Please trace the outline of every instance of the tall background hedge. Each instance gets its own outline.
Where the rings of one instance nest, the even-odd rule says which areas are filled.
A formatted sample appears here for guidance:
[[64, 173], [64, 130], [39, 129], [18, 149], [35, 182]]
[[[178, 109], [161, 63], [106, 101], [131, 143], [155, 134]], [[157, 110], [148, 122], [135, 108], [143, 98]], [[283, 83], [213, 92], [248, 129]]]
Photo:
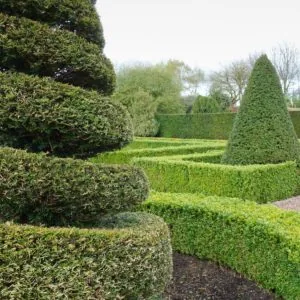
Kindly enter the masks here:
[[[210, 139], [228, 139], [233, 126], [234, 120], [236, 113], [203, 113], [201, 114], [194, 114], [182, 115], [178, 114], [162, 115], [157, 115], [156, 118], [159, 123], [159, 129], [158, 136], [163, 137], [189, 138]], [[290, 111], [289, 113], [297, 135], [300, 139], [300, 111]]]

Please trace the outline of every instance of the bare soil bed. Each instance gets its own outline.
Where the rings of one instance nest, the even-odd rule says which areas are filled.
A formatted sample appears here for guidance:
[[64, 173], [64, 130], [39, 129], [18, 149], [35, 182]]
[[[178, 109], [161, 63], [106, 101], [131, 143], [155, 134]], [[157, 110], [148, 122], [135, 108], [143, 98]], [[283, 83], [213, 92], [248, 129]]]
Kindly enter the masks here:
[[174, 270], [173, 275], [173, 282], [167, 289], [164, 295], [165, 300], [199, 300], [203, 299], [216, 300], [235, 300], [239, 299], [244, 300], [268, 300], [281, 299], [258, 286], [256, 283], [248, 280], [241, 275], [229, 269], [208, 261], [200, 260], [195, 257], [177, 253], [173, 253]]

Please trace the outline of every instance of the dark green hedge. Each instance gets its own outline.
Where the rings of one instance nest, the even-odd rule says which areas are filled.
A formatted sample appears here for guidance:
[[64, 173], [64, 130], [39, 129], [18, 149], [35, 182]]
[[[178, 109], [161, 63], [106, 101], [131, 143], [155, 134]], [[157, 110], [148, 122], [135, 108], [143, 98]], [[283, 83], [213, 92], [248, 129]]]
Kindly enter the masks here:
[[0, 68], [7, 69], [25, 73], [51, 77], [58, 81], [90, 89], [94, 89], [103, 94], [108, 95], [113, 92], [115, 85], [115, 75], [113, 67], [110, 61], [100, 51], [98, 46], [87, 41], [73, 33], [62, 30], [54, 30], [48, 26], [25, 18], [12, 17], [4, 14], [0, 14]]
[[[160, 125], [159, 134], [157, 134], [161, 137], [174, 138], [187, 138], [210, 139], [228, 139], [231, 131], [236, 113], [217, 113], [213, 114], [201, 114], [179, 115], [158, 115], [157, 119]], [[300, 111], [289, 111], [296, 132], [298, 137], [300, 138]]]
[[105, 44], [104, 40], [102, 27], [95, 8], [90, 0], [46, 0], [41, 1], [33, 0], [0, 0], [0, 4], [1, 12], [11, 15], [27, 18], [45, 23], [51, 26], [74, 32], [78, 35], [83, 37], [89, 41], [98, 44], [102, 50]]
[[[289, 162], [278, 164], [274, 164], [243, 166], [234, 166], [217, 164], [200, 162], [184, 161], [179, 159], [175, 160], [169, 157], [165, 157], [149, 158], [143, 157], [133, 159], [132, 164], [143, 169], [149, 179], [151, 188], [161, 192], [171, 192], [202, 193], [208, 195], [214, 195], [232, 197], [236, 197], [255, 201], [261, 203], [283, 199], [290, 197], [295, 193], [297, 187], [296, 162]], [[220, 157], [220, 153], [214, 153], [211, 157], [208, 153], [208, 160], [214, 161]], [[199, 154], [197, 160], [201, 159]]]
[[114, 164], [129, 163], [133, 158], [142, 157], [158, 157], [162, 156], [173, 155], [197, 153], [201, 153], [205, 152], [209, 150], [220, 149], [224, 149], [226, 145], [222, 142], [216, 142], [199, 144], [195, 144], [178, 146], [162, 147], [151, 148], [139, 149], [123, 149], [118, 151], [112, 152], [108, 152], [100, 154], [90, 159], [92, 162], [99, 163], [110, 163]]
[[0, 172], [1, 176], [0, 187], [0, 220], [14, 220], [22, 223], [54, 225], [72, 225], [81, 226], [87, 224], [92, 224], [100, 219], [102, 215], [129, 210], [147, 198], [148, 192], [148, 182], [143, 172], [139, 169], [129, 166], [96, 165], [82, 160], [64, 159], [48, 157], [44, 154], [32, 154], [25, 151], [5, 147], [0, 149]]
[[128, 113], [121, 107], [95, 92], [91, 92], [64, 84], [58, 83], [48, 78], [42, 78], [6, 72], [0, 73], [0, 144], [17, 148], [23, 148], [33, 151], [43, 151], [60, 156], [74, 155], [79, 156], [88, 156], [104, 150], [120, 148], [132, 140], [132, 131], [130, 119]]
[[115, 217], [112, 228], [102, 229], [51, 228], [17, 225], [9, 223], [0, 223], [0, 254], [1, 260], [0, 299], [131, 299], [147, 299], [156, 294], [162, 293], [171, 276], [172, 264], [170, 240], [167, 225], [158, 217], [142, 213], [123, 213]]
[[256, 164], [279, 163], [287, 161], [296, 161], [300, 166], [300, 145], [289, 114], [287, 109], [286, 100], [283, 94], [279, 78], [273, 65], [266, 55], [261, 55], [256, 61], [250, 76], [230, 135], [226, 149], [222, 158], [222, 163], [233, 165], [247, 165]]
[[208, 259], [225, 264], [252, 279], [286, 299], [300, 299], [300, 278], [299, 274], [300, 258], [300, 213], [284, 211], [271, 205], [259, 205], [255, 203], [232, 198], [210, 197], [204, 198], [198, 195], [190, 194], [171, 194], [155, 193], [148, 201], [143, 204], [143, 209], [162, 217], [170, 225], [172, 237], [172, 244], [174, 249], [183, 253]]

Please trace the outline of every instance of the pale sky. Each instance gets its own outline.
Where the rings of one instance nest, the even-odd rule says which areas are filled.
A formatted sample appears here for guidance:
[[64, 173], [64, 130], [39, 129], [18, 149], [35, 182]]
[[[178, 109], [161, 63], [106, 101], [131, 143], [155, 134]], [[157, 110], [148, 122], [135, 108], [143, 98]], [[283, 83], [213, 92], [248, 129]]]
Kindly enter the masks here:
[[206, 71], [219, 69], [219, 67], [238, 59], [247, 58], [249, 54], [256, 52], [264, 52], [269, 53], [272, 48], [281, 42], [286, 42], [300, 49], [300, 0], [250, 0], [246, 1], [240, 0], [99, 0], [96, 6], [102, 22], [106, 44], [104, 52], [111, 59], [114, 64], [120, 64], [139, 61], [144, 62], [156, 63], [170, 59], [179, 59], [192, 66], [197, 66]]

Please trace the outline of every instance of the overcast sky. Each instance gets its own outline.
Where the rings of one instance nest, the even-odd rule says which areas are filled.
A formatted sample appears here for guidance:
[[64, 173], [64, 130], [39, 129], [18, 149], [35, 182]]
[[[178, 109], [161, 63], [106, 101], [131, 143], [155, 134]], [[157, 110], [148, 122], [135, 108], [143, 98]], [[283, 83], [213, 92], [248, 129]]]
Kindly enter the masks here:
[[217, 70], [221, 65], [225, 65], [234, 60], [248, 57], [248, 54], [255, 52], [269, 52], [271, 48], [284, 41], [300, 49], [300, 0], [250, 0], [246, 1], [240, 0], [98, 0], [97, 7], [104, 30], [104, 34], [106, 41], [105, 53], [115, 64], [119, 64], [137, 61], [155, 63], [172, 59], [179, 59], [192, 66], [196, 66], [206, 70]]

